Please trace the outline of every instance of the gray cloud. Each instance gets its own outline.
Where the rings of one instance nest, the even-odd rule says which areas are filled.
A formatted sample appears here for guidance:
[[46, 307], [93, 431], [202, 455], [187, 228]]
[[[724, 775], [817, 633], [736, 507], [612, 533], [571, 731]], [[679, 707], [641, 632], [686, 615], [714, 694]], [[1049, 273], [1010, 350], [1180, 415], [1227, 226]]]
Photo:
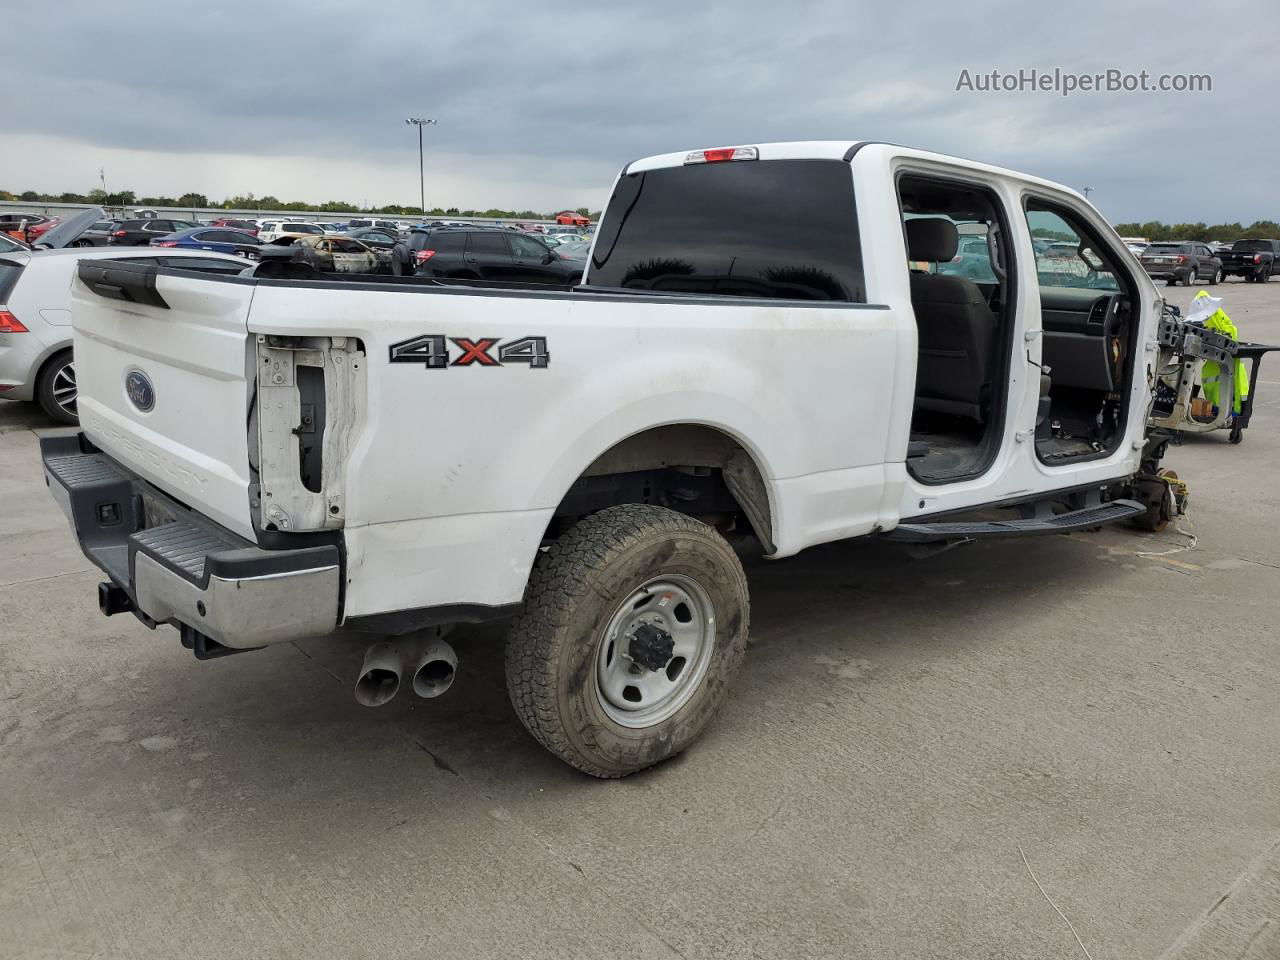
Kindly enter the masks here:
[[[427, 132], [433, 157], [510, 197], [528, 180], [530, 206], [554, 205], [557, 197], [601, 196], [620, 164], [646, 154], [699, 146], [799, 138], [884, 139], [986, 160], [1095, 190], [1093, 198], [1113, 219], [1222, 220], [1280, 216], [1272, 183], [1278, 136], [1272, 114], [1277, 77], [1272, 55], [1280, 28], [1257, 20], [1257, 3], [1219, 3], [1203, 27], [1169, 17], [1168, 4], [1076, 2], [1065, 7], [987, 0], [938, 3], [648, 3], [623, 7], [541, 4], [299, 2], [190, 4], [162, 0], [66, 1], [6, 5], [7, 34], [38, 55], [41, 71], [5, 81], [0, 121], [9, 133], [72, 139], [80, 144], [213, 158], [222, 154], [314, 157], [317, 164], [356, 159], [369, 171], [396, 170], [398, 185], [414, 150], [406, 114], [432, 115], [441, 122]], [[954, 90], [959, 73], [1032, 68], [1088, 72], [1115, 69], [1213, 74], [1212, 93], [1127, 94], [969, 93]], [[334, 182], [330, 196], [412, 202], [413, 195], [371, 172], [367, 182]], [[33, 183], [40, 161], [6, 156], [6, 185]], [[142, 192], [152, 188], [123, 171], [116, 175]]]

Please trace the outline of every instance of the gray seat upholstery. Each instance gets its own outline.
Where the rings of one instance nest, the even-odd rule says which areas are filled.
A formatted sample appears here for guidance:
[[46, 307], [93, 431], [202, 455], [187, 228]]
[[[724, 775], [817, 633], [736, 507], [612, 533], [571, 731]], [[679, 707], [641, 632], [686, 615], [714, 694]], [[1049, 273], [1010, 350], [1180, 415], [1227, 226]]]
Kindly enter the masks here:
[[[913, 272], [910, 277], [912, 302], [917, 322], [919, 346], [916, 397], [917, 408], [983, 420], [997, 321], [979, 287], [969, 278]], [[941, 262], [954, 258], [959, 238], [954, 224], [947, 218], [916, 218], [905, 222], [909, 256], [912, 261]]]

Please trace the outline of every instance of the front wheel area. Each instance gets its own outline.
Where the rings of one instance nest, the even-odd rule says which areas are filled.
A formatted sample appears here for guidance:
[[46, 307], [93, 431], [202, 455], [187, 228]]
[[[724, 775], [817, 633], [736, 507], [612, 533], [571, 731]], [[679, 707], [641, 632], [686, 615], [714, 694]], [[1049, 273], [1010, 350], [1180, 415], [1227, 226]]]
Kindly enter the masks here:
[[749, 601], [745, 575], [735, 552], [711, 526], [662, 507], [631, 504], [608, 508], [578, 522], [539, 556], [529, 581], [524, 608], [511, 627], [506, 648], [507, 686], [514, 709], [529, 732], [550, 751], [581, 771], [598, 777], [619, 778], [675, 755], [695, 741], [715, 715], [744, 656], [749, 622]]

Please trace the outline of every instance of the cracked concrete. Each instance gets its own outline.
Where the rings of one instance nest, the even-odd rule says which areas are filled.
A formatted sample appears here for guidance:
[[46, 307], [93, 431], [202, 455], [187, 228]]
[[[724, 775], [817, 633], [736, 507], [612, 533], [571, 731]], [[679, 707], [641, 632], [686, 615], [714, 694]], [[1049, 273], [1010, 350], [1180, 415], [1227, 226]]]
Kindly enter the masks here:
[[[1080, 947], [1027, 874], [1018, 847], [1095, 958], [1207, 959], [1280, 957], [1280, 750], [1280, 544], [1275, 533], [1280, 513], [1280, 357], [1270, 357], [1255, 424], [1236, 448], [1220, 434], [1173, 450], [1168, 462], [1191, 482], [1195, 548], [1159, 557], [1184, 541], [1123, 530], [973, 547], [914, 562], [883, 543], [834, 544], [779, 563], [750, 562], [754, 635], [744, 671], [718, 724], [684, 757], [622, 782], [592, 782], [557, 762], [525, 735], [505, 701], [497, 628], [462, 628], [452, 637], [462, 660], [450, 695], [430, 702], [403, 695], [381, 710], [360, 709], [350, 695], [364, 643], [338, 636], [200, 664], [179, 646], [175, 631], [98, 615], [90, 570], [39, 479], [31, 408], [0, 403], [0, 806], [0, 954], [16, 957], [495, 957], [1080, 958]], [[1280, 284], [1218, 287], [1246, 336], [1280, 343]]]

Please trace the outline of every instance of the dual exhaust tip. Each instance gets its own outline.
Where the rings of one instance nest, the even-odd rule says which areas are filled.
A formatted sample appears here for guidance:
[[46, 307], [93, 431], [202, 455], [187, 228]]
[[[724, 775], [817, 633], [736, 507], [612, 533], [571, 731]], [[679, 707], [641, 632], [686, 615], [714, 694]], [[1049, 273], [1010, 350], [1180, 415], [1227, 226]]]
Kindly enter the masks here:
[[357, 702], [367, 707], [377, 707], [389, 702], [399, 690], [403, 677], [409, 675], [414, 694], [429, 699], [443, 695], [451, 686], [456, 672], [457, 656], [451, 645], [434, 633], [429, 638], [412, 641], [403, 639], [378, 642], [369, 647], [353, 691]]

